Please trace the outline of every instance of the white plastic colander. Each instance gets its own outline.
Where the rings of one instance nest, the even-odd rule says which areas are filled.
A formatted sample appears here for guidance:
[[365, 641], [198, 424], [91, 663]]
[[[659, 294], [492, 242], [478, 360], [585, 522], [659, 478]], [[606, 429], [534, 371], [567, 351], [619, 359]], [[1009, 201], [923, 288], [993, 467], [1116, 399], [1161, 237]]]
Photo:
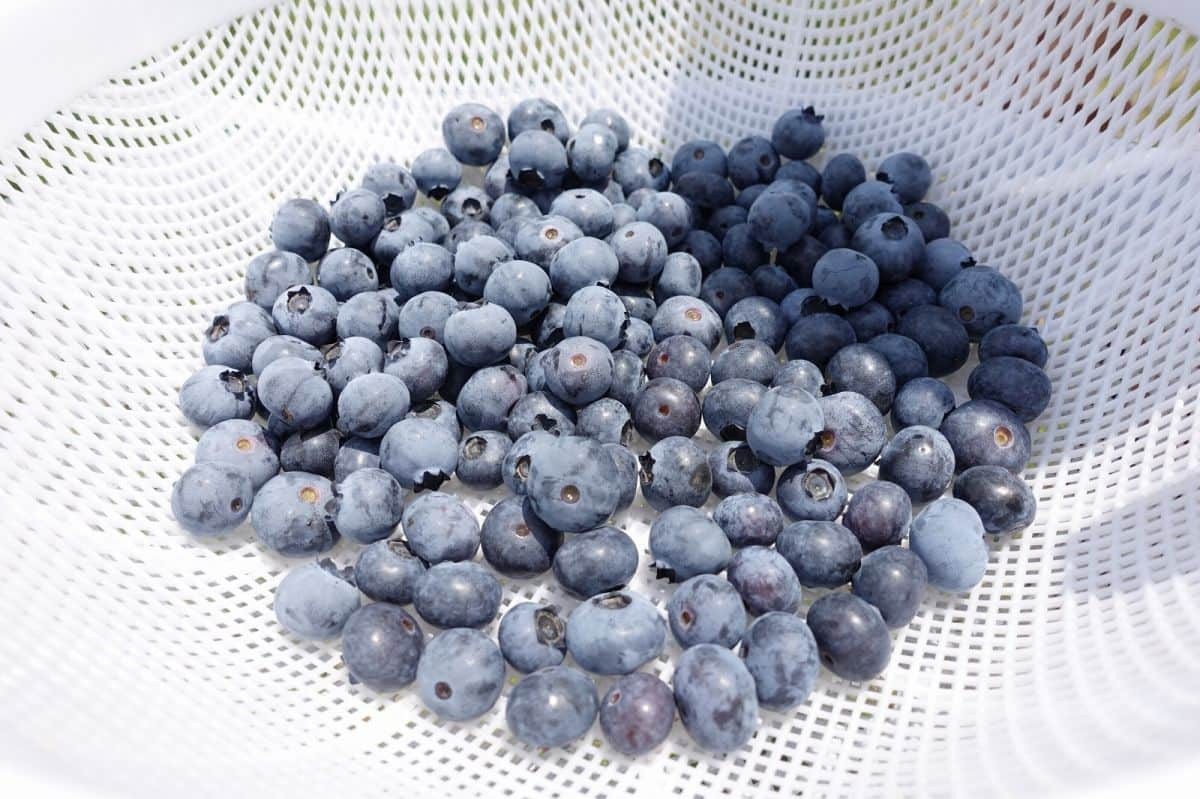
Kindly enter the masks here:
[[[249, 14], [167, 47], [168, 41], [226, 18], [246, 0], [164, 10], [129, 2], [53, 3], [57, 26], [4, 48], [7, 138], [0, 152], [0, 499], [4, 572], [0, 582], [0, 758], [126, 796], [397, 796], [640, 797], [779, 794], [1029, 795], [1192, 761], [1200, 732], [1200, 292], [1200, 15], [1192, 3], [962, 0], [523, 2], [289, 2]], [[623, 109], [639, 142], [668, 154], [687, 137], [723, 142], [768, 129], [781, 108], [812, 103], [826, 116], [827, 154], [852, 150], [872, 165], [902, 147], [926, 154], [938, 176], [930, 198], [950, 210], [954, 235], [1022, 286], [1027, 316], [1050, 342], [1054, 401], [1037, 423], [1027, 472], [1041, 509], [1032, 528], [994, 543], [986, 580], [963, 598], [932, 593], [912, 626], [898, 633], [891, 667], [870, 684], [849, 684], [823, 673], [809, 703], [794, 713], [762, 712], [760, 730], [744, 751], [717, 757], [699, 751], [679, 728], [656, 753], [634, 761], [609, 750], [597, 729], [570, 749], [541, 752], [515, 742], [504, 727], [503, 702], [476, 723], [439, 723], [410, 691], [384, 697], [349, 683], [336, 646], [302, 644], [278, 628], [271, 595], [287, 563], [262, 551], [247, 528], [210, 544], [183, 535], [168, 513], [169, 486], [192, 459], [196, 437], [176, 408], [177, 387], [199, 364], [199, 335], [209, 317], [240, 296], [247, 259], [268, 246], [267, 226], [275, 204], [294, 195], [327, 200], [380, 157], [404, 161], [440, 141], [438, 120], [454, 103], [479, 99], [502, 111], [533, 93], [556, 100], [574, 121], [595, 106]], [[572, 605], [550, 580], [505, 581], [505, 606], [534, 597]], [[643, 547], [650, 513], [640, 503], [622, 522]], [[644, 568], [634, 586], [661, 603], [667, 595]], [[673, 650], [649, 669], [669, 678]], [[107, 69], [155, 53], [106, 81]]]

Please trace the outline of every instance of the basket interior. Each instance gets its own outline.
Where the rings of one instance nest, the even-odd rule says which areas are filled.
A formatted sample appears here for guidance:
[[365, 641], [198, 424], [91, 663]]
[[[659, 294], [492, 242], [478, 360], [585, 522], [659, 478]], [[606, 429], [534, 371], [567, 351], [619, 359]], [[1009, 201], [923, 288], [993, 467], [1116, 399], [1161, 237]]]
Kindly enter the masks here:
[[[291, 3], [275, 6], [164, 50], [89, 92], [0, 150], [0, 226], [7, 254], [1, 276], [0, 497], [9, 514], [0, 603], [10, 611], [0, 646], [0, 740], [6, 756], [128, 795], [310, 796], [380, 792], [615, 797], [770, 792], [1033, 793], [1169, 762], [1191, 751], [1200, 728], [1200, 509], [1197, 401], [1200, 396], [1200, 201], [1200, 52], [1194, 35], [1105, 2], [998, 3], [877, 1], [556, 3]], [[263, 552], [247, 528], [208, 545], [183, 535], [168, 513], [169, 486], [191, 460], [197, 435], [176, 410], [177, 387], [199, 364], [199, 334], [210, 315], [239, 297], [246, 260], [267, 246], [271, 210], [290, 195], [329, 199], [376, 158], [404, 161], [440, 141], [438, 121], [451, 104], [475, 98], [502, 110], [534, 93], [556, 100], [573, 121], [599, 105], [624, 110], [642, 144], [670, 153], [688, 137], [722, 142], [767, 129], [781, 108], [812, 103], [824, 114], [829, 140], [817, 163], [840, 150], [859, 153], [870, 166], [902, 147], [926, 154], [938, 175], [930, 198], [950, 210], [954, 235], [1023, 287], [1027, 317], [1049, 340], [1055, 399], [1037, 423], [1027, 473], [1041, 508], [1034, 527], [994, 544], [986, 580], [966, 597], [931, 594], [879, 680], [855, 686], [823, 674], [809, 703], [793, 714], [765, 712], [753, 743], [735, 755], [707, 756], [679, 729], [657, 753], [634, 761], [608, 750], [598, 731], [566, 750], [540, 752], [515, 742], [504, 727], [503, 706], [464, 726], [438, 722], [410, 691], [384, 697], [348, 683], [336, 646], [302, 644], [283, 633], [271, 613], [272, 590], [288, 564]], [[550, 580], [505, 581], [505, 606], [534, 597], [573, 605]], [[651, 513], [639, 503], [620, 521], [643, 547]], [[662, 603], [668, 594], [644, 568], [633, 586]], [[669, 678], [672, 651], [649, 669]], [[496, 497], [469, 496], [482, 512]]]

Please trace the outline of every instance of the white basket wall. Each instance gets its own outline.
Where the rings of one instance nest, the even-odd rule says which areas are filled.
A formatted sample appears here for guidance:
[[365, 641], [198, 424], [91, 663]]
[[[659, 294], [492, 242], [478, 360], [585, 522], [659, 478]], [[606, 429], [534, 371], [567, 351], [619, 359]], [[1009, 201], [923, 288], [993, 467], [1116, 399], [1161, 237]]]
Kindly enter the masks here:
[[[605, 797], [780, 793], [981, 795], [1046, 792], [1194, 757], [1200, 729], [1200, 378], [1200, 51], [1194, 34], [1109, 2], [711, 1], [561, 4], [560, 2], [290, 3], [272, 7], [168, 48], [89, 91], [0, 149], [0, 375], [0, 502], [5, 510], [0, 687], [0, 754], [92, 786], [134, 796], [307, 796], [443, 795]], [[477, 98], [505, 111], [530, 93], [555, 99], [573, 120], [603, 104], [625, 110], [641, 143], [669, 152], [690, 136], [732, 141], [767, 129], [780, 108], [810, 102], [826, 115], [827, 153], [857, 151], [870, 165], [901, 147], [925, 153], [938, 175], [930, 198], [950, 210], [955, 235], [1022, 286], [1027, 317], [1050, 341], [1054, 402], [1033, 426], [1034, 452], [1026, 473], [1041, 507], [1034, 527], [993, 545], [988, 577], [966, 597], [933, 594], [897, 643], [891, 668], [871, 684], [851, 685], [824, 673], [810, 702], [794, 714], [764, 713], [755, 740], [735, 755], [707, 756], [677, 731], [654, 755], [633, 761], [607, 749], [597, 729], [571, 748], [540, 753], [510, 738], [499, 706], [474, 724], [438, 723], [409, 691], [386, 697], [349, 684], [336, 647], [298, 643], [275, 624], [271, 594], [287, 563], [264, 553], [247, 528], [208, 545], [186, 537], [169, 517], [169, 486], [191, 460], [196, 437], [176, 408], [176, 388], [199, 363], [199, 334], [210, 315], [239, 297], [246, 260], [267, 246], [270, 212], [283, 197], [329, 198], [375, 158], [407, 159], [439, 141], [438, 121], [451, 104]], [[551, 580], [506, 583], [505, 607], [528, 596], [566, 601]], [[623, 523], [644, 546], [648, 512], [638, 507]], [[643, 569], [636, 586], [661, 602], [666, 595]], [[669, 677], [669, 655], [651, 669]]]

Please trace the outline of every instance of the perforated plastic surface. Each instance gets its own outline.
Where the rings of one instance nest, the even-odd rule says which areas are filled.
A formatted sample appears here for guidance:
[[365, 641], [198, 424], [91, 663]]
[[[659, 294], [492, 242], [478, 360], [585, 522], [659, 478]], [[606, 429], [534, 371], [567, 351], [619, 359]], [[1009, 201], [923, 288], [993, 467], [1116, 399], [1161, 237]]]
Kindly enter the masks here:
[[[170, 48], [96, 88], [0, 151], [0, 324], [0, 504], [4, 509], [0, 699], [0, 752], [94, 785], [142, 796], [515, 795], [600, 797], [788, 793], [845, 795], [882, 792], [981, 795], [1049, 790], [1194, 754], [1200, 729], [1200, 454], [1194, 442], [1200, 430], [1200, 268], [1200, 54], [1194, 36], [1111, 4], [1084, 2], [660, 2], [563, 4], [535, 0], [526, 3], [282, 4]], [[169, 518], [169, 486], [191, 460], [196, 437], [176, 409], [176, 388], [199, 363], [199, 334], [210, 315], [239, 296], [245, 262], [264, 247], [273, 205], [292, 195], [328, 199], [375, 158], [406, 160], [439, 141], [438, 119], [454, 103], [478, 98], [503, 110], [530, 93], [555, 98], [573, 119], [602, 104], [624, 109], [641, 143], [671, 152], [685, 137], [711, 137], [725, 144], [767, 128], [781, 107], [812, 102], [826, 115], [829, 153], [854, 150], [872, 164], [901, 146], [925, 153], [939, 176], [931, 198], [951, 210], [955, 235], [1021, 285], [1027, 317], [1050, 341], [1054, 402], [1034, 427], [1034, 454], [1026, 472], [1042, 509], [1032, 529], [994, 544], [986, 580], [965, 598], [932, 595], [911, 627], [898, 634], [892, 665], [881, 679], [855, 686], [823, 674], [811, 702], [794, 714], [763, 712], [760, 731], [744, 751], [718, 758], [700, 752], [680, 730], [655, 754], [633, 761], [606, 748], [597, 729], [570, 749], [538, 753], [508, 736], [501, 703], [478, 723], [440, 724], [407, 692], [383, 697], [349, 684], [335, 646], [304, 645], [283, 633], [271, 613], [271, 593], [287, 564], [262, 552], [247, 528], [209, 545], [186, 537]], [[548, 580], [505, 583], [505, 606], [530, 597], [574, 604]], [[621, 521], [643, 546], [650, 512], [639, 508]], [[643, 569], [635, 586], [661, 602], [666, 595]], [[671, 652], [651, 669], [668, 678]]]

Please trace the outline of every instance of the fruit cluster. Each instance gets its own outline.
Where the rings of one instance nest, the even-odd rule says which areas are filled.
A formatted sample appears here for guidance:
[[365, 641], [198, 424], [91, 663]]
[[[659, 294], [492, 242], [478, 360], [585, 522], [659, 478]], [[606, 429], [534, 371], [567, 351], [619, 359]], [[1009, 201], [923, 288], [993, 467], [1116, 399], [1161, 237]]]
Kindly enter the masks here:
[[[870, 680], [883, 672], [892, 651], [891, 631], [911, 622], [928, 586], [966, 592], [983, 579], [989, 555], [984, 535], [1010, 533], [1033, 521], [1035, 497], [1018, 475], [1031, 453], [1027, 427], [1050, 402], [1046, 346], [1035, 329], [1019, 326], [1023, 302], [1017, 286], [950, 237], [946, 213], [923, 199], [934, 178], [923, 157], [901, 152], [882, 160], [872, 178], [855, 155], [836, 154], [819, 169], [808, 162], [824, 144], [823, 120], [810, 107], [786, 111], [765, 136], [748, 136], [727, 149], [709, 140], [688, 141], [669, 162], [630, 142], [629, 126], [614, 110], [593, 111], [574, 130], [554, 104], [535, 98], [516, 105], [506, 121], [481, 104], [456, 106], [441, 125], [445, 147], [422, 152], [410, 167], [378, 162], [328, 210], [306, 198], [285, 201], [270, 224], [274, 249], [250, 260], [246, 298], [215, 318], [202, 341], [206, 365], [183, 384], [179, 401], [186, 419], [203, 427], [195, 463], [175, 484], [171, 507], [182, 526], [198, 536], [224, 533], [249, 518], [261, 545], [284, 556], [314, 559], [344, 537], [364, 546], [351, 569], [318, 559], [293, 569], [276, 588], [275, 611], [282, 626], [303, 639], [338, 638], [352, 679], [387, 693], [414, 682], [422, 701], [442, 719], [467, 720], [491, 709], [506, 682], [506, 663], [525, 675], [507, 697], [507, 722], [517, 739], [540, 746], [561, 746], [587, 733], [596, 718], [613, 747], [630, 755], [650, 750], [667, 737], [677, 712], [697, 744], [719, 752], [743, 747], [755, 730], [759, 707], [786, 711], [807, 699], [821, 664], [845, 680]], [[638, 546], [610, 520], [634, 502], [638, 491], [658, 513], [648, 540], [656, 577], [679, 583], [664, 612], [625, 587], [639, 566]], [[521, 580], [550, 571], [579, 604], [567, 615], [549, 604], [517, 603], [500, 620], [497, 644], [485, 632], [502, 605], [499, 574]], [[438, 489], [453, 475], [471, 489], [508, 489], [481, 524], [463, 501]], [[638, 669], [661, 655], [669, 631], [683, 648], [670, 686]], [[974, 341], [979, 355], [962, 405], [941, 378], [966, 366]], [[845, 478], [877, 464], [879, 479], [850, 492]], [[586, 672], [617, 677], [602, 700]], [[797, 615], [805, 589], [819, 589], [805, 617]], [[696, 440], [702, 423], [720, 443], [707, 449]], [[443, 630], [428, 640], [409, 604], [423, 622]]]

